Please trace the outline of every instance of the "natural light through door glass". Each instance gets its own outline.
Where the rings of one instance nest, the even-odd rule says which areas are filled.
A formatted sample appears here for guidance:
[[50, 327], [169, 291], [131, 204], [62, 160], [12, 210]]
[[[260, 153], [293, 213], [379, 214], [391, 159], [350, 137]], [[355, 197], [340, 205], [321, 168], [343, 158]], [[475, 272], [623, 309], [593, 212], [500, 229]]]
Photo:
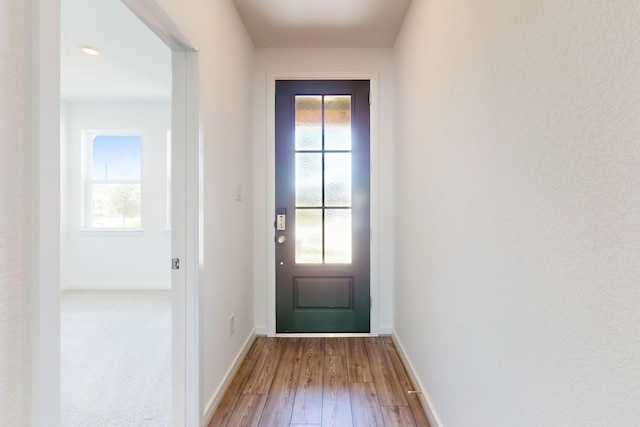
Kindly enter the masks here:
[[347, 264], [352, 262], [352, 135], [351, 114], [352, 104], [350, 95], [296, 95], [295, 103], [295, 262], [299, 264]]
[[322, 150], [322, 96], [296, 96], [295, 107], [295, 150]]
[[322, 177], [322, 153], [295, 153], [295, 177], [296, 187], [295, 196], [296, 200], [295, 202], [297, 207], [322, 207], [322, 188], [323, 184]]
[[352, 157], [351, 153], [325, 153], [324, 185], [325, 193], [325, 201], [324, 205], [328, 207], [351, 207], [351, 188], [352, 180], [351, 167]]
[[325, 109], [324, 113], [325, 117], [325, 142], [324, 146], [325, 150], [351, 150], [352, 146], [351, 137], [352, 137], [351, 120], [351, 96], [325, 96], [324, 105]]
[[352, 262], [351, 209], [325, 209], [325, 263], [337, 263], [346, 264]]
[[295, 263], [311, 263], [318, 264], [323, 262], [322, 245], [323, 224], [322, 221], [322, 209], [296, 209], [296, 222]]

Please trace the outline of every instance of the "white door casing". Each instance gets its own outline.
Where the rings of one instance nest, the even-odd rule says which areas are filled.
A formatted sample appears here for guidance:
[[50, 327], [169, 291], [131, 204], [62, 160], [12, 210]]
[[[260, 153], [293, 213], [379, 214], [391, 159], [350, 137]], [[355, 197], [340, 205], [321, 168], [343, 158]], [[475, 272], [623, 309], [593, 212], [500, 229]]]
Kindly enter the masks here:
[[377, 232], [379, 228], [379, 175], [378, 166], [379, 162], [378, 153], [379, 140], [378, 135], [378, 73], [368, 71], [283, 71], [267, 73], [266, 114], [267, 145], [266, 166], [266, 199], [264, 228], [266, 235], [267, 296], [266, 300], [267, 328], [267, 336], [275, 336], [276, 332], [275, 269], [275, 247], [272, 243], [275, 237], [274, 220], [275, 202], [275, 80], [370, 80], [371, 101], [370, 120], [371, 190], [371, 224], [372, 234], [370, 250], [371, 265], [370, 278], [370, 290], [372, 302], [370, 334], [375, 336], [379, 334], [380, 321], [379, 314], [379, 241]]

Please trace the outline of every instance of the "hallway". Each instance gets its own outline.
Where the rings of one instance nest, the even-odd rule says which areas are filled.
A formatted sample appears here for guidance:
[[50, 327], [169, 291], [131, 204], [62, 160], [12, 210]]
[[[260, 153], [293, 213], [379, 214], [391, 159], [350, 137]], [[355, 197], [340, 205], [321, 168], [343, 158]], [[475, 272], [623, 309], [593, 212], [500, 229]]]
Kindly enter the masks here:
[[[124, 0], [125, 4], [154, 10], [159, 37], [188, 37], [189, 61], [174, 74], [182, 85], [187, 70], [192, 77], [187, 102], [178, 109], [188, 120], [183, 150], [172, 150], [173, 165], [187, 165], [183, 173], [172, 173], [171, 188], [184, 193], [171, 217], [174, 238], [187, 225], [191, 235], [164, 257], [165, 269], [173, 257], [181, 260], [173, 307], [183, 315], [172, 316], [176, 339], [184, 339], [173, 371], [182, 378], [172, 394], [173, 426], [200, 427], [209, 423], [224, 390], [255, 336], [275, 335], [275, 206], [274, 111], [276, 79], [367, 79], [371, 81], [371, 320], [371, 335], [392, 335], [421, 394], [431, 426], [463, 427], [640, 426], [640, 120], [640, 1], [607, 2], [412, 0], [388, 43], [363, 44], [361, 21], [377, 35], [389, 14], [374, 14], [379, 20], [364, 19], [360, 4], [397, 4], [403, 1], [223, 0], [218, 1]], [[94, 43], [90, 40], [61, 45], [60, 0], [9, 0], [0, 6], [0, 67], [3, 83], [0, 94], [0, 377], [0, 426], [60, 426], [60, 308], [61, 262], [70, 255], [61, 244], [61, 230], [83, 233], [79, 223], [65, 220], [63, 172], [80, 170], [80, 152], [74, 164], [61, 165], [60, 131], [72, 129], [60, 120], [60, 53], [82, 54], [78, 47]], [[280, 359], [302, 359], [292, 368], [271, 367], [270, 387], [304, 369], [301, 346], [292, 344], [272, 354], [267, 340], [232, 385], [237, 403], [260, 403], [260, 416], [280, 416], [271, 394], [243, 394], [251, 371]], [[350, 417], [359, 417], [354, 391], [373, 386], [382, 395], [374, 381], [349, 384]], [[298, 390], [278, 390], [293, 420]], [[269, 14], [270, 21], [239, 13], [243, 3]], [[257, 37], [267, 22], [284, 41]], [[144, 198], [165, 199], [165, 192], [143, 190]], [[164, 205], [143, 216], [166, 216]], [[368, 360], [376, 347], [364, 343]], [[144, 50], [130, 42], [138, 58]], [[167, 168], [159, 160], [152, 167]]]
[[298, 425], [333, 426], [430, 426], [416, 394], [406, 392], [414, 389], [390, 336], [360, 338], [257, 338], [230, 384], [211, 422], [208, 427], [235, 426], [294, 426]]

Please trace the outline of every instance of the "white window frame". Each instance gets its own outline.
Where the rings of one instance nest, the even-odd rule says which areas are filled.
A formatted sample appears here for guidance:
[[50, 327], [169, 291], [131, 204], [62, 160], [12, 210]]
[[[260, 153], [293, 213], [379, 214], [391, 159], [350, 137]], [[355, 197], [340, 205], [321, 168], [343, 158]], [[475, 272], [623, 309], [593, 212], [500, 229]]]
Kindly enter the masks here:
[[[143, 191], [142, 187], [143, 165], [143, 136], [141, 131], [137, 130], [124, 130], [111, 129], [107, 130], [82, 130], [82, 141], [81, 145], [82, 151], [81, 155], [82, 173], [81, 231], [93, 233], [100, 233], [121, 234], [125, 235], [138, 234], [142, 233], [143, 217]], [[124, 228], [112, 227], [93, 227], [91, 223], [91, 219], [92, 197], [91, 190], [93, 182], [92, 176], [93, 154], [93, 141], [96, 136], [130, 136], [140, 137], [140, 147], [141, 153], [140, 176], [140, 180], [100, 180], [95, 182], [110, 183], [138, 183], [140, 186], [140, 227], [133, 228], [133, 227]]]

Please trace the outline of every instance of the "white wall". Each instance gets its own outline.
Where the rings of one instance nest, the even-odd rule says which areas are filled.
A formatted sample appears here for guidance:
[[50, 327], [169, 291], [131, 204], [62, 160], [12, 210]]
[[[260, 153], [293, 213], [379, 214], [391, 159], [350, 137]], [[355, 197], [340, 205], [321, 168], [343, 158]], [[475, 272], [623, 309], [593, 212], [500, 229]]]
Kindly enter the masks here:
[[[72, 182], [71, 177], [73, 169], [79, 169], [79, 165], [73, 163], [70, 151], [71, 146], [70, 111], [70, 106], [68, 102], [60, 100], [60, 188], [60, 280], [58, 285], [62, 290], [69, 286], [70, 280], [69, 274], [70, 260], [74, 258], [68, 253], [70, 252], [69, 241], [73, 232], [77, 232], [79, 228], [76, 218], [71, 218], [81, 214], [74, 212], [80, 209], [78, 205], [72, 205], [70, 197], [73, 191], [82, 191], [79, 189], [74, 189], [70, 188]], [[75, 174], [79, 178], [80, 174], [79, 170]], [[79, 156], [75, 156], [75, 160], [79, 161]]]
[[30, 138], [30, 76], [29, 67], [31, 59], [26, 53], [30, 38], [29, 31], [30, 20], [22, 1], [8, 0], [0, 3], [0, 425], [12, 426], [27, 425], [29, 404], [27, 398], [29, 391], [29, 338], [30, 318], [29, 314], [30, 250], [31, 197], [30, 192], [32, 142]]
[[267, 171], [273, 154], [268, 152], [269, 129], [267, 109], [275, 100], [267, 99], [269, 78], [279, 77], [306, 78], [315, 76], [320, 78], [346, 76], [358, 74], [376, 76], [377, 86], [372, 89], [378, 109], [378, 115], [372, 118], [373, 129], [372, 136], [372, 226], [379, 224], [373, 231], [372, 250], [378, 248], [378, 253], [372, 252], [372, 266], [377, 266], [377, 270], [372, 272], [372, 281], [377, 280], [379, 285], [378, 293], [372, 295], [374, 306], [378, 303], [380, 333], [390, 333], [392, 324], [393, 276], [393, 231], [394, 211], [392, 203], [393, 193], [393, 73], [391, 49], [262, 49], [256, 49], [255, 82], [255, 136], [254, 140], [255, 206], [255, 234], [254, 239], [256, 328], [263, 333], [267, 333], [269, 310], [275, 310], [273, 303], [269, 304], [268, 281], [276, 273], [273, 269], [274, 255], [268, 251], [273, 249], [273, 230], [274, 213], [268, 211], [273, 208], [274, 190], [267, 184], [274, 181]]
[[[222, 1], [193, 0], [183, 1], [163, 0], [159, 2], [198, 51], [198, 71], [199, 123], [203, 173], [201, 177], [201, 239], [199, 296], [200, 404], [203, 423], [208, 416], [224, 378], [245, 343], [254, 332], [252, 242], [253, 233], [252, 172], [252, 152], [253, 62], [254, 48], [232, 2], [228, 0]], [[229, 316], [235, 314], [235, 334], [229, 338]], [[237, 200], [237, 185], [241, 186], [241, 201]]]
[[577, 1], [434, 0], [413, 2], [395, 47], [396, 75], [396, 243], [395, 330], [444, 426], [636, 426], [640, 424], [640, 150], [640, 6], [636, 0], [623, 0], [611, 3]]
[[[62, 176], [62, 244], [62, 288], [123, 288], [170, 288], [170, 234], [167, 229], [167, 133], [171, 126], [171, 106], [169, 101], [154, 102], [92, 103], [81, 102], [65, 103], [61, 109], [63, 118], [61, 127], [66, 137], [62, 144], [63, 161]], [[81, 210], [83, 205], [82, 166], [81, 152], [83, 130], [116, 131], [139, 131], [141, 136], [141, 205], [142, 233], [95, 231], [83, 231]]]

